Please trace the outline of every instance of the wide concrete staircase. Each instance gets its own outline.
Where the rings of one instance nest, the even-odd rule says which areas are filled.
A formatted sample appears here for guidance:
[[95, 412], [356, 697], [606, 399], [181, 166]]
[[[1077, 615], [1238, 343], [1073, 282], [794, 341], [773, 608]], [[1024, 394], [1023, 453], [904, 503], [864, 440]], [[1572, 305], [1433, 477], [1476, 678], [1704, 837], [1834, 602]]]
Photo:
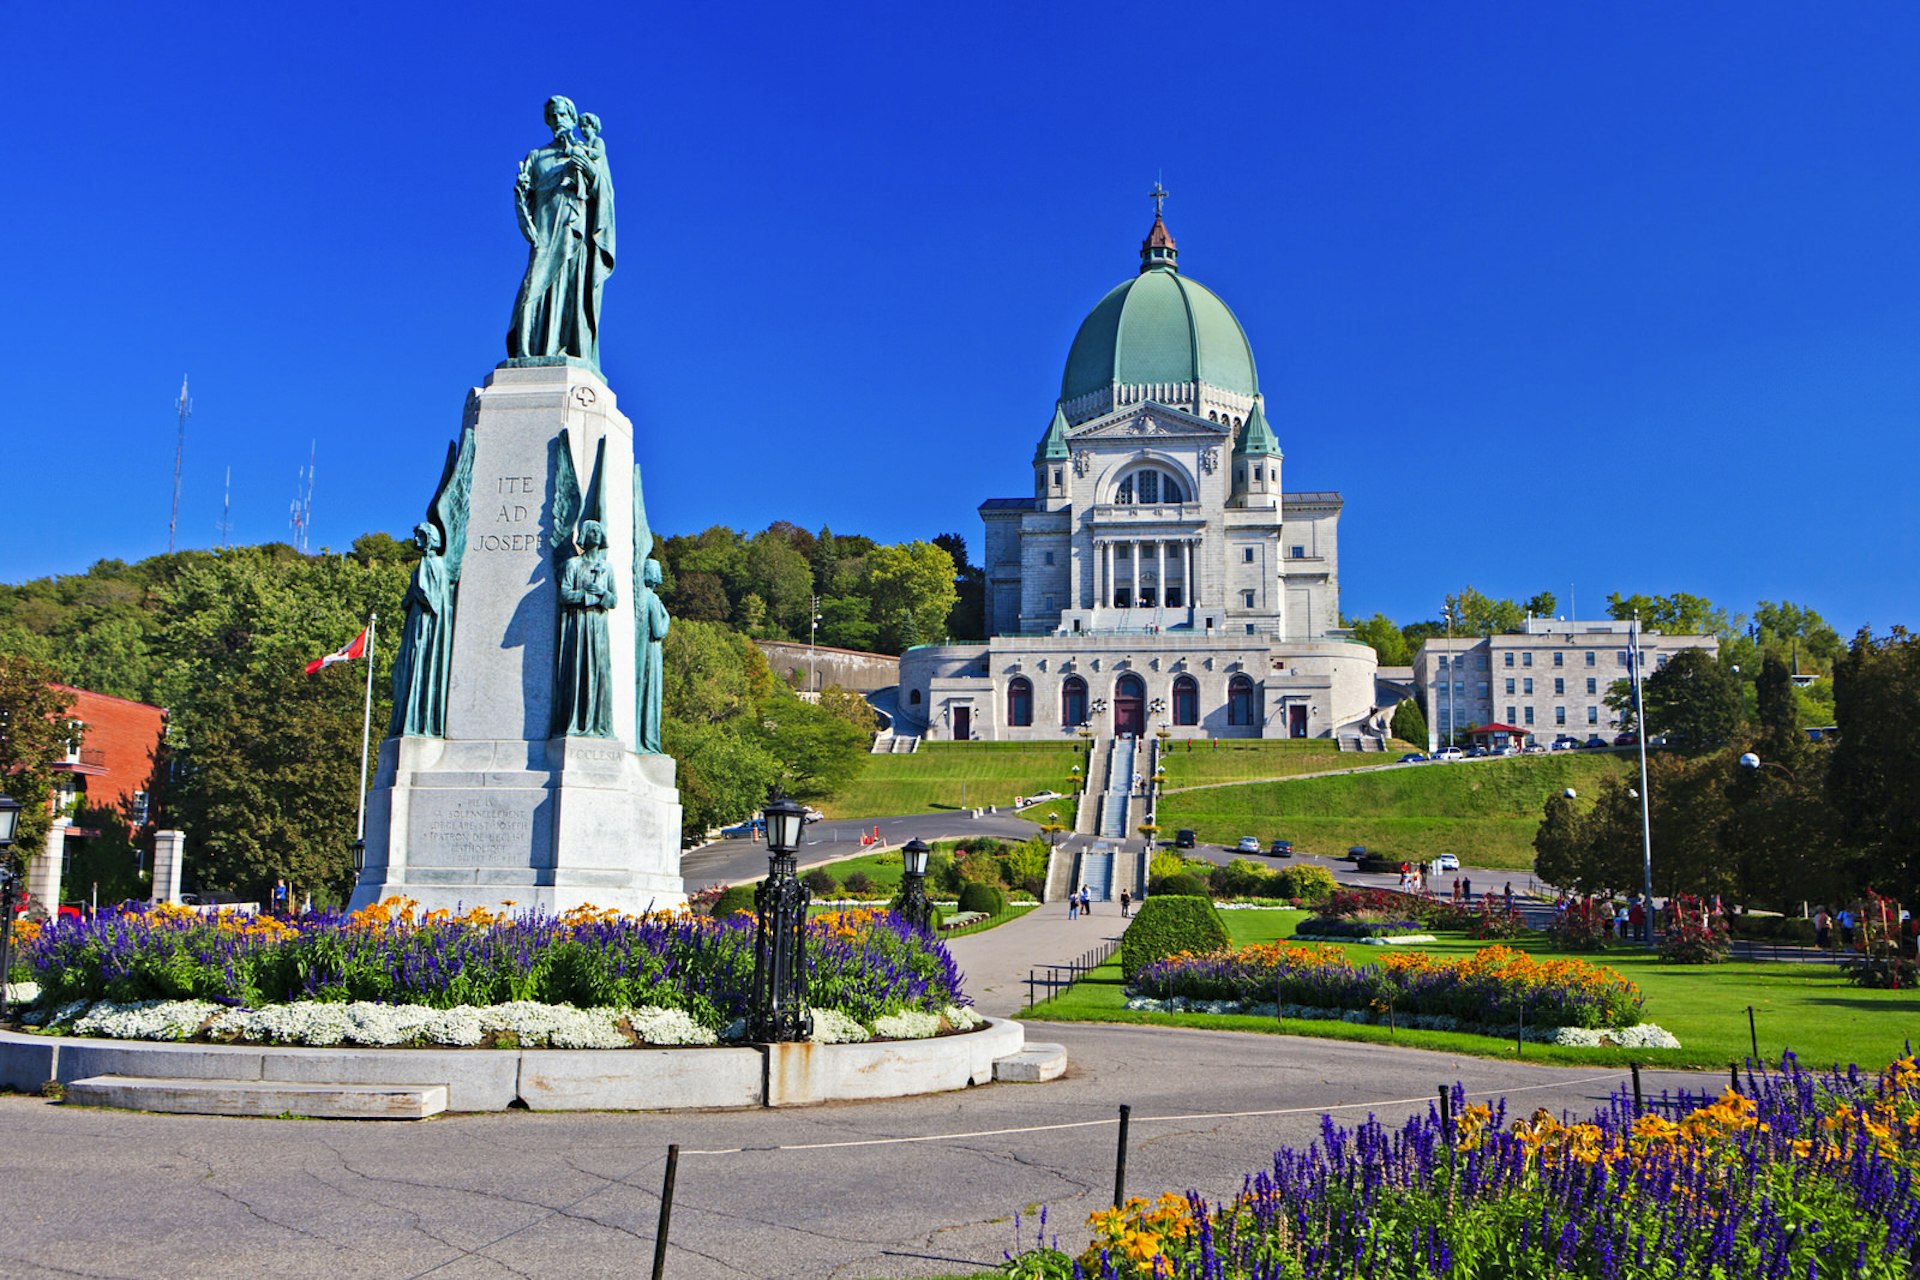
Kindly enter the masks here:
[[1125, 839], [1130, 828], [1128, 820], [1137, 748], [1135, 738], [1114, 739], [1109, 752], [1097, 835], [1106, 839]]

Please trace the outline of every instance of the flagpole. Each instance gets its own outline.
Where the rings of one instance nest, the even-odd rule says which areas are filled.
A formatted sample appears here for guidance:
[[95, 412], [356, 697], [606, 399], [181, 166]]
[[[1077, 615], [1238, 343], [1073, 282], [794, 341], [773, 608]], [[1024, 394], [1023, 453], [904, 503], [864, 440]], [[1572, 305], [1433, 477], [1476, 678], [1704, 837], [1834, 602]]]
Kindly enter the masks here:
[[367, 666], [363, 720], [363, 737], [359, 776], [356, 840], [364, 840], [368, 758], [370, 738], [371, 701], [373, 685], [375, 645], [375, 630], [377, 622], [377, 612], [370, 612], [367, 631], [367, 644], [365, 657]]

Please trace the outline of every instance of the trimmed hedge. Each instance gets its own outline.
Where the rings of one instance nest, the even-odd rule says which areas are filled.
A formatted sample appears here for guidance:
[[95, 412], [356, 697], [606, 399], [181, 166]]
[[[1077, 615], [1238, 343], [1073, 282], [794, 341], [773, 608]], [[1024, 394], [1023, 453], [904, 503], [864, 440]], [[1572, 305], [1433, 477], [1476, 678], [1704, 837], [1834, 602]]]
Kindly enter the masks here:
[[[1812, 946], [1815, 941], [1815, 928], [1812, 920], [1793, 916], [1756, 916], [1740, 914], [1726, 916], [1729, 932], [1735, 938]], [[1832, 931], [1833, 937], [1838, 938], [1837, 924]]]
[[1316, 917], [1301, 921], [1295, 928], [1295, 937], [1348, 937], [1357, 938], [1402, 936], [1426, 932], [1425, 927], [1417, 921], [1408, 920], [1388, 922]]
[[1148, 888], [1149, 900], [1158, 896], [1181, 897], [1208, 897], [1210, 893], [1208, 882], [1193, 874], [1179, 873], [1150, 878]]
[[968, 882], [961, 886], [958, 895], [957, 909], [961, 913], [977, 912], [989, 917], [1001, 914], [1005, 909], [1006, 902], [1005, 895], [998, 887], [978, 882]]
[[1142, 904], [1128, 930], [1122, 935], [1121, 960], [1123, 975], [1129, 982], [1138, 971], [1160, 960], [1182, 952], [1203, 954], [1226, 949], [1230, 937], [1211, 900], [1203, 894], [1174, 896], [1153, 894]]
[[751, 884], [737, 884], [727, 888], [714, 903], [712, 914], [717, 919], [724, 919], [740, 911], [753, 912], [755, 908], [754, 897], [757, 885]]

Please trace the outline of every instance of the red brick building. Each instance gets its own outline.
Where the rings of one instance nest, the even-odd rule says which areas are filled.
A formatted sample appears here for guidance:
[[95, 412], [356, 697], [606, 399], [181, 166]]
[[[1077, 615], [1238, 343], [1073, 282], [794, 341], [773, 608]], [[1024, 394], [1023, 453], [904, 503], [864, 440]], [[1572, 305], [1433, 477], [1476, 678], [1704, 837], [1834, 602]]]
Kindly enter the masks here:
[[99, 833], [84, 824], [84, 810], [105, 808], [116, 812], [127, 824], [137, 842], [151, 835], [151, 798], [162, 775], [162, 745], [166, 727], [166, 710], [155, 706], [66, 686], [55, 686], [73, 699], [67, 716], [74, 728], [65, 757], [53, 763], [56, 774], [51, 804], [54, 817], [76, 817], [76, 824], [66, 828], [63, 862], [70, 862], [76, 843]]

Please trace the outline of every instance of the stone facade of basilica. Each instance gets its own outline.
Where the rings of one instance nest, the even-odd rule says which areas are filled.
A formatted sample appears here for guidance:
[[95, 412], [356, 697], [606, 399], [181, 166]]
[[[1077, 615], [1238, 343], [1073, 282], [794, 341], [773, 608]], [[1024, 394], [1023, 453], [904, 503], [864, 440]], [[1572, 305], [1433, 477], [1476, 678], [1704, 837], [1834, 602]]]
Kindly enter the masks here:
[[1157, 214], [1136, 275], [1110, 291], [1083, 323], [1071, 347], [1059, 399], [1033, 457], [1031, 497], [991, 499], [982, 505], [989, 642], [916, 647], [901, 658], [897, 733], [937, 739], [1046, 739], [1089, 728], [1101, 737], [1168, 730], [1176, 737], [1276, 737], [1365, 736], [1391, 711], [1391, 696], [1375, 693], [1376, 655], [1339, 628], [1338, 493], [1284, 491], [1282, 451], [1267, 420], [1250, 344], [1230, 310], [1210, 291], [1178, 272], [1176, 244]]

